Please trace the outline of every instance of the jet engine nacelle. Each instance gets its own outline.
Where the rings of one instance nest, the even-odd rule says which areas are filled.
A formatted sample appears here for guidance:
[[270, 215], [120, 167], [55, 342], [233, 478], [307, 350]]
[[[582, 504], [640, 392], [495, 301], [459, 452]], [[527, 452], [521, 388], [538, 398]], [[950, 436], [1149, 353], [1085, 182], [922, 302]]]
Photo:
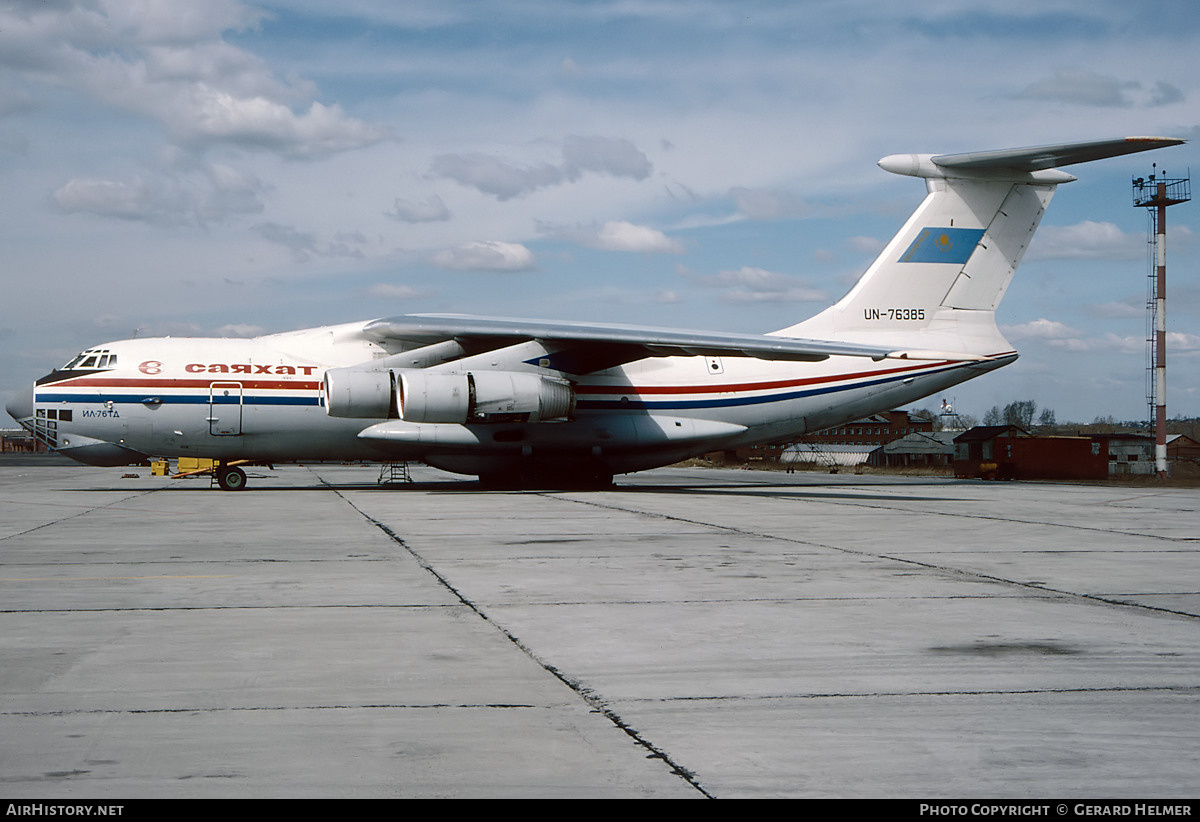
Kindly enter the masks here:
[[447, 423], [537, 421], [565, 419], [571, 416], [577, 398], [569, 382], [530, 373], [501, 371], [482, 371], [451, 373], [418, 369], [367, 370], [352, 368], [337, 368], [325, 371], [324, 385], [327, 414], [337, 417], [376, 419], [400, 419], [415, 423]]
[[400, 420], [417, 423], [461, 423], [490, 421], [523, 421], [532, 422], [568, 418], [575, 406], [575, 392], [568, 382], [525, 372], [485, 371], [458, 373], [435, 372], [421, 369], [400, 369], [395, 372]]
[[333, 368], [326, 371], [324, 377], [324, 389], [326, 410], [329, 416], [371, 419], [387, 419], [396, 417], [394, 376], [390, 370], [371, 371], [352, 368]]

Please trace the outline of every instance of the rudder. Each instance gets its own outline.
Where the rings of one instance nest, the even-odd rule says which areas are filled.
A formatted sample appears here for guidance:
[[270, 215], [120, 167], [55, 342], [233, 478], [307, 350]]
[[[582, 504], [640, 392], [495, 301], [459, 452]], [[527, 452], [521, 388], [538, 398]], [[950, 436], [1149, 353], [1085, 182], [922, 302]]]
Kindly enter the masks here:
[[[1002, 180], [931, 179], [927, 180], [928, 196], [846, 296], [803, 326], [803, 334], [861, 332], [919, 332], [945, 324], [948, 311], [994, 311], [1003, 297], [1053, 195], [1056, 183], [1030, 183]], [[818, 333], [817, 326], [826, 326], [829, 330]]]

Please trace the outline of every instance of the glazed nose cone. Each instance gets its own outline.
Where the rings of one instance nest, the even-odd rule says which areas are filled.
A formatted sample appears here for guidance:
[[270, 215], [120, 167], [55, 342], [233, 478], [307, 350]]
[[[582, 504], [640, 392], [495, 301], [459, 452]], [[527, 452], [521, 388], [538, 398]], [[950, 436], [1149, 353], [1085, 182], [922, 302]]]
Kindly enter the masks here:
[[33, 406], [34, 388], [32, 384], [16, 393], [9, 401], [6, 405], [6, 410], [18, 423], [34, 416]]

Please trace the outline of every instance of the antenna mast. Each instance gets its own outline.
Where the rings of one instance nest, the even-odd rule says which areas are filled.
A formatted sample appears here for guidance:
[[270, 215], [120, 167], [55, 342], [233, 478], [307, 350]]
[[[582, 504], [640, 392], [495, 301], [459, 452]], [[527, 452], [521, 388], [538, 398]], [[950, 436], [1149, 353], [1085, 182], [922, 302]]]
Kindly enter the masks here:
[[1133, 206], [1146, 208], [1151, 220], [1151, 245], [1153, 249], [1154, 268], [1150, 276], [1149, 296], [1147, 304], [1152, 335], [1149, 339], [1150, 347], [1150, 363], [1148, 367], [1148, 399], [1150, 403], [1155, 432], [1155, 469], [1160, 480], [1167, 477], [1165, 372], [1166, 366], [1166, 210], [1168, 206], [1190, 201], [1190, 175], [1182, 178], [1169, 178], [1159, 171], [1154, 163], [1149, 178], [1134, 178], [1133, 183]]

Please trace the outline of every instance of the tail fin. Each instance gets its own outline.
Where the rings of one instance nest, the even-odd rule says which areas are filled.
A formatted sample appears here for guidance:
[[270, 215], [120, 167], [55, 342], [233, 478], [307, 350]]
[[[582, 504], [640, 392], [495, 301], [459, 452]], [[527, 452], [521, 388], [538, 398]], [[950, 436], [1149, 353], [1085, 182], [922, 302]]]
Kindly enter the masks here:
[[987, 355], [1002, 353], [1010, 348], [995, 327], [994, 314], [1058, 185], [1077, 178], [1054, 167], [1180, 144], [1180, 139], [1142, 137], [955, 155], [892, 155], [878, 162], [886, 171], [925, 178], [928, 193], [924, 201], [845, 297], [812, 319], [776, 333], [781, 336], [842, 337], [866, 342], [882, 336], [895, 343]]

